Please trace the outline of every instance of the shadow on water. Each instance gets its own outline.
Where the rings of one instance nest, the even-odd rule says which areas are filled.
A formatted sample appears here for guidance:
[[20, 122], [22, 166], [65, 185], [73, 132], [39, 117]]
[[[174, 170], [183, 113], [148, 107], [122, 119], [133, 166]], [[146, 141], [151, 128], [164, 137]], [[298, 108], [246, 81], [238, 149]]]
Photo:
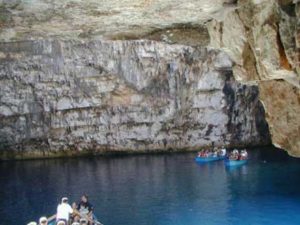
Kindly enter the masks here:
[[300, 160], [288, 157], [285, 152], [269, 148], [253, 149], [250, 153], [250, 160], [246, 165], [232, 169], [226, 169], [223, 161], [205, 164], [198, 164], [194, 162], [194, 154], [145, 155], [122, 157], [105, 157], [74, 159], [63, 159], [5, 162], [0, 163], [0, 199], [6, 201], [0, 201], [0, 224], [23, 224], [42, 215], [49, 215], [55, 212], [57, 204], [62, 196], [69, 196], [71, 201], [76, 201], [82, 193], [87, 193], [95, 207], [95, 211], [103, 223], [109, 225], [130, 225], [134, 224], [145, 225], [179, 225], [252, 224], [297, 224], [300, 220], [300, 191]]

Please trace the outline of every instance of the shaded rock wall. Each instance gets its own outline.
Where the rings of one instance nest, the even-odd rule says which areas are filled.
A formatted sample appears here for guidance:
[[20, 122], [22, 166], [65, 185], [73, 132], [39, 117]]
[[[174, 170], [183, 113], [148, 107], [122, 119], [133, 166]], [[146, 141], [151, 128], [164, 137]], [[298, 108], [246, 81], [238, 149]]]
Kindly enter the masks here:
[[68, 41], [48, 40], [0, 43], [0, 62], [0, 149], [2, 158], [40, 157], [67, 154], [100, 153], [116, 151], [128, 151], [139, 152], [174, 149], [195, 149], [215, 143], [215, 145], [240, 146], [268, 144], [270, 140], [262, 106], [259, 101], [258, 86], [240, 84], [234, 80], [232, 72], [232, 61], [224, 52], [209, 48], [196, 48], [180, 45], [171, 45], [153, 41]]

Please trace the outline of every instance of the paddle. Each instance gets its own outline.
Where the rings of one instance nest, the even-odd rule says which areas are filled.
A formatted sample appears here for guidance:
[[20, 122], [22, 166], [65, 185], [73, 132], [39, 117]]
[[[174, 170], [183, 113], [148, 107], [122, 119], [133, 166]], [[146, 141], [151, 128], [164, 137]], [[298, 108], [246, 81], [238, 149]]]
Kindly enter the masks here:
[[47, 218], [48, 223], [49, 222], [56, 218], [56, 214], [53, 215]]

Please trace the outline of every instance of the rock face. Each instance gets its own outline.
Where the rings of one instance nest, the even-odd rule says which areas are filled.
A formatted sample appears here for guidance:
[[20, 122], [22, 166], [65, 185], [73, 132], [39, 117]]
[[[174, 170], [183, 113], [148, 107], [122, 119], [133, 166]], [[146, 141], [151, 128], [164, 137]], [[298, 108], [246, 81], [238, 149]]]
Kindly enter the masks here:
[[224, 9], [223, 4], [224, 0], [178, 0], [175, 2], [172, 0], [105, 0], [100, 1], [96, 0], [0, 0], [1, 8], [0, 26], [3, 25], [0, 34], [0, 40], [10, 41], [11, 40], [22, 40], [51, 37], [67, 39], [81, 38], [88, 39], [117, 39], [140, 38], [152, 32], [169, 28], [181, 26], [200, 26], [212, 17], [218, 17], [231, 9], [230, 7]]
[[300, 156], [300, 119], [299, 68], [300, 50], [299, 20], [300, 4], [290, 0], [187, 0], [183, 1], [157, 0], [106, 1], [88, 0], [0, 0], [0, 158], [44, 157], [69, 154], [100, 153], [116, 151], [140, 152], [175, 149], [196, 149], [210, 144], [233, 146], [261, 145], [270, 143], [270, 135], [274, 145], [286, 149], [292, 156]]
[[273, 0], [269, 1], [262, 0], [258, 1], [250, 1], [244, 0], [238, 2], [237, 9], [227, 14], [226, 18], [222, 21], [211, 21], [208, 26], [211, 39], [211, 45], [217, 48], [224, 49], [231, 57], [235, 63], [233, 70], [235, 78], [244, 83], [251, 83], [255, 82], [259, 86], [260, 92], [260, 97], [265, 109], [273, 144], [280, 148], [287, 150], [291, 155], [300, 157], [300, 91], [300, 34], [300, 3], [296, 1], [285, 0], [277, 1]]
[[88, 151], [98, 152], [113, 151], [147, 151], [175, 149], [194, 149], [214, 143], [218, 145], [257, 145], [270, 143], [262, 106], [258, 100], [258, 86], [241, 85], [232, 78], [232, 62], [228, 56], [220, 51], [207, 48], [196, 48], [180, 45], [172, 45], [151, 41], [92, 41], [88, 42], [70, 41], [26, 41], [28, 42], [1, 43], [1, 66], [0, 70], [1, 80], [1, 127], [0, 132], [2, 157], [10, 157], [12, 151], [17, 151], [17, 157], [58, 155], [63, 152], [70, 154], [84, 153]]

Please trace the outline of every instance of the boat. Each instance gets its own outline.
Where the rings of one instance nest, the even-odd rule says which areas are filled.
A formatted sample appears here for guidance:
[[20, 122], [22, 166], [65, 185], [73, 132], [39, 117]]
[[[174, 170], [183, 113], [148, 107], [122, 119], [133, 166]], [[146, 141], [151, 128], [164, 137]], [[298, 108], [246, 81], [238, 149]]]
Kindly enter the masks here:
[[[93, 213], [93, 219], [94, 223], [92, 224], [97, 225], [103, 225], [97, 218]], [[48, 221], [48, 225], [56, 225], [56, 218], [50, 217], [52, 218]]]
[[226, 160], [225, 161], [225, 166], [231, 167], [232, 166], [240, 166], [246, 164], [248, 160], [247, 159], [243, 160], [232, 160], [228, 159]]
[[211, 162], [216, 161], [223, 160], [227, 157], [223, 156], [217, 156], [203, 157], [197, 156], [196, 158], [195, 156], [195, 161], [198, 162], [204, 163], [207, 162]]

